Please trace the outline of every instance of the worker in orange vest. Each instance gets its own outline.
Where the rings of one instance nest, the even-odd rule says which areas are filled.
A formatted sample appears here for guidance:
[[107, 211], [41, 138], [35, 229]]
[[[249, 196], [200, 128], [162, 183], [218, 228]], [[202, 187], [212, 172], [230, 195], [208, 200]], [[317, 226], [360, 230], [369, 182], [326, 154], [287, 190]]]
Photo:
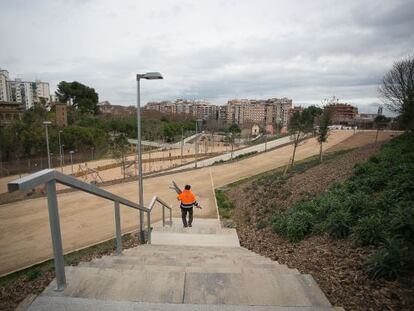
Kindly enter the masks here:
[[[183, 225], [185, 227], [192, 227], [193, 215], [193, 207], [195, 206], [199, 208], [201, 208], [196, 200], [195, 196], [190, 189], [191, 189], [191, 185], [186, 185], [183, 191], [178, 195], [177, 199], [182, 202], [180, 203]], [[189, 214], [188, 224], [187, 222], [187, 213]]]

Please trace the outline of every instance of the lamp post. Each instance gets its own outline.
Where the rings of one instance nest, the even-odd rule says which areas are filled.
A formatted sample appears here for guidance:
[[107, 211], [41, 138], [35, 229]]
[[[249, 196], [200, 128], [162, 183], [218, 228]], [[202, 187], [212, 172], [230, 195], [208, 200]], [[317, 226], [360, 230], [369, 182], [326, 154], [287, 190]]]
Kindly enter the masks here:
[[48, 129], [48, 125], [50, 125], [53, 123], [50, 121], [43, 121], [43, 124], [45, 127], [46, 145], [47, 149], [48, 164], [48, 168], [51, 169], [51, 164], [50, 151], [49, 146]]
[[61, 170], [63, 173], [63, 164], [62, 151], [61, 136], [62, 130], [59, 130], [58, 133], [59, 148], [60, 158], [60, 162]]
[[[138, 187], [139, 201], [139, 205], [144, 206], [143, 189], [143, 178], [142, 163], [141, 140], [141, 130], [140, 97], [140, 80], [145, 79], [150, 80], [163, 79], [162, 75], [158, 72], [150, 72], [143, 74], [136, 74], [137, 86], [137, 150], [138, 172]], [[140, 242], [144, 244], [145, 240], [143, 227], [144, 219], [144, 213], [140, 210], [139, 214], [140, 232], [139, 236], [140, 238]]]
[[182, 126], [181, 131], [181, 166], [183, 163], [183, 155], [184, 139], [184, 130]]
[[73, 173], [73, 155], [74, 151], [72, 150], [70, 150], [69, 152], [70, 156], [71, 168], [72, 175]]
[[196, 129], [195, 146], [195, 168], [197, 168], [198, 162], [197, 163], [198, 151], [198, 138], [197, 133], [198, 135], [198, 123], [200, 120], [201, 119], [196, 119]]

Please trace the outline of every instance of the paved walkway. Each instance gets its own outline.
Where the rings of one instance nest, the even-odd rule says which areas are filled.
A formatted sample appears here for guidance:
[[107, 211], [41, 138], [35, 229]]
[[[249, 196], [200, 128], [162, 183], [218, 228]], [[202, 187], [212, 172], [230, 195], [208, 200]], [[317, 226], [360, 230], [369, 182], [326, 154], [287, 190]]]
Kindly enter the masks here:
[[[148, 203], [152, 196], [156, 194], [175, 207], [173, 215], [178, 218], [180, 211], [177, 205], [175, 194], [169, 187], [171, 180], [175, 180], [179, 185], [191, 184], [202, 205], [208, 207], [202, 210], [196, 210], [196, 217], [207, 218], [216, 218], [217, 214], [214, 204], [210, 204], [214, 199], [214, 187], [218, 187], [282, 166], [286, 165], [292, 153], [292, 146], [286, 146], [275, 150], [236, 162], [204, 168], [187, 172], [179, 172], [168, 175], [145, 179], [144, 184], [145, 202]], [[51, 242], [47, 211], [46, 198], [38, 198], [0, 206], [0, 276], [9, 273], [48, 259], [52, 256]], [[58, 199], [63, 239], [63, 245], [65, 253], [80, 249], [114, 237], [114, 214], [113, 205], [107, 201], [82, 192], [72, 192], [59, 195]], [[137, 182], [132, 182], [105, 187], [107, 190], [137, 201]], [[138, 221], [138, 212], [122, 206], [121, 211], [122, 226], [123, 232], [136, 230]], [[319, 153], [319, 146], [315, 139], [310, 139], [297, 148], [297, 161]], [[325, 149], [333, 146], [351, 136], [352, 132], [336, 132], [331, 135]], [[152, 218], [155, 222], [160, 219], [160, 208], [156, 207]]]

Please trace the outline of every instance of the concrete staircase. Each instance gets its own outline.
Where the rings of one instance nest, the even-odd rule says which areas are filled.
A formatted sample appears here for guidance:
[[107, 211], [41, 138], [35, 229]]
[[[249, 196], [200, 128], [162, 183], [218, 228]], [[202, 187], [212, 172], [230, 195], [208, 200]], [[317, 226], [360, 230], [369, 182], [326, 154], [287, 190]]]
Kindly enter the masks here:
[[66, 267], [67, 287], [63, 292], [56, 292], [54, 280], [30, 306], [28, 310], [97, 310], [101, 311], [112, 310], [206, 310], [241, 311], [245, 310], [262, 311], [292, 311], [335, 310], [326, 298], [312, 277], [280, 264], [241, 247], [235, 229], [222, 228], [218, 220], [212, 219], [195, 219], [192, 228], [183, 228], [179, 219], [174, 219], [172, 227], [164, 227], [155, 223], [152, 234], [152, 245], [145, 245], [123, 251], [122, 256], [107, 256], [82, 263], [75, 267]]

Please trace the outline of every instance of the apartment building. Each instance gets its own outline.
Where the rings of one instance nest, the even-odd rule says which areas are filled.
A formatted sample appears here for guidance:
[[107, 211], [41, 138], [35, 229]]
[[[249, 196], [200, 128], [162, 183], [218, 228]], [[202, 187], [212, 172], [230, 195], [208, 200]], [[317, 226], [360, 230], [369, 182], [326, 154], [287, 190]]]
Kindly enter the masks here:
[[193, 114], [196, 118], [205, 120], [210, 119], [216, 119], [217, 117], [217, 106], [208, 102], [204, 101], [199, 101], [201, 102], [196, 102], [193, 106]]
[[217, 106], [217, 119], [222, 122], [226, 123], [227, 121], [227, 106]]
[[21, 79], [9, 80], [9, 74], [7, 70], [0, 69], [0, 101], [11, 102], [15, 102], [20, 103], [24, 105], [25, 109], [31, 108], [34, 104], [43, 102], [47, 104], [50, 100], [50, 92], [49, 83], [38, 80], [34, 81], [24, 81]]
[[135, 106], [129, 106], [113, 105], [108, 101], [103, 101], [98, 104], [98, 108], [100, 113], [105, 116], [119, 116], [117, 117], [126, 116], [132, 116], [136, 115], [136, 110], [137, 110]]
[[22, 118], [25, 108], [23, 104], [18, 103], [14, 102], [10, 102], [0, 101], [0, 126], [8, 124], [16, 120], [18, 120]]
[[155, 110], [164, 113], [169, 114], [173, 114], [177, 113], [175, 104], [170, 101], [162, 101], [160, 102], [148, 102], [144, 109], [151, 110]]
[[358, 114], [358, 108], [349, 104], [345, 103], [336, 103], [329, 106], [333, 108], [334, 112], [333, 121], [333, 124], [349, 125], [347, 126], [353, 125], [355, 118]]
[[275, 124], [279, 127], [287, 127], [289, 116], [289, 111], [292, 106], [292, 100], [285, 98], [277, 99], [279, 98], [272, 98], [270, 99], [259, 100], [237, 99], [229, 100], [227, 104], [227, 123], [230, 124], [235, 123], [241, 125], [245, 123], [256, 123], [264, 126], [270, 124]]
[[206, 101], [199, 101], [180, 99], [178, 99], [173, 102], [169, 101], [153, 102], [148, 102], [144, 108], [148, 110], [155, 110], [163, 113], [170, 114], [184, 114], [192, 116], [198, 118], [206, 120], [212, 118], [217, 118], [217, 106]]
[[0, 101], [6, 102], [9, 101], [8, 94], [7, 86], [7, 82], [9, 79], [9, 72], [0, 68]]

